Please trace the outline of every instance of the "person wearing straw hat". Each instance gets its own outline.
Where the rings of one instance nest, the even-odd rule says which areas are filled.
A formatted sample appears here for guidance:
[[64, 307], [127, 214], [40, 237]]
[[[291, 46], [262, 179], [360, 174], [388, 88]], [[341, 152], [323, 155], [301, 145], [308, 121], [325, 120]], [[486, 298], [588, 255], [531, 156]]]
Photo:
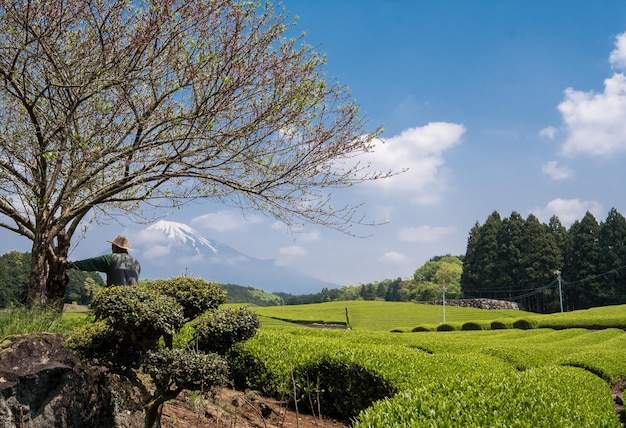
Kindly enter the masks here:
[[133, 248], [129, 245], [127, 237], [120, 234], [115, 237], [112, 241], [106, 241], [111, 243], [112, 253], [101, 256], [67, 263], [69, 268], [84, 271], [95, 271], [105, 273], [107, 278], [106, 283], [107, 286], [120, 285], [124, 285], [128, 286], [137, 285], [141, 268], [139, 262], [127, 252]]

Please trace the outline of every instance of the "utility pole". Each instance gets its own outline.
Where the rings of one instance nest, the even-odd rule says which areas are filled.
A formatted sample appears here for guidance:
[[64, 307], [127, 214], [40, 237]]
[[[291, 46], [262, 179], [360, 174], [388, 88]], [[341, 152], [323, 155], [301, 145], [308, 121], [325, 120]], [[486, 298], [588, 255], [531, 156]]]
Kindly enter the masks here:
[[446, 321], [446, 307], [445, 296], [446, 286], [444, 283], [442, 286], [442, 293], [443, 311], [443, 323], [447, 322]]
[[559, 270], [557, 270], [554, 272], [556, 276], [557, 275], [559, 289], [560, 303], [560, 308], [562, 314], [563, 312], [563, 305], [562, 292], [561, 275], [561, 271]]

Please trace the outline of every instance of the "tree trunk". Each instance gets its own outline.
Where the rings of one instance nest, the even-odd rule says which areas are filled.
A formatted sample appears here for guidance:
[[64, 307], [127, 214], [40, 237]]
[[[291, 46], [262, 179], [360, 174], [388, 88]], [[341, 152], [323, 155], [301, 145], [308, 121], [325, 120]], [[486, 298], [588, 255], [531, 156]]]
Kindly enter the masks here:
[[144, 428], [161, 428], [161, 419], [164, 403], [179, 396], [180, 391], [161, 391], [157, 389], [154, 394], [151, 400], [144, 406], [145, 412]]
[[47, 270], [46, 252], [44, 247], [41, 242], [34, 241], [31, 251], [31, 270], [29, 278], [29, 286], [26, 303], [30, 306], [35, 305], [42, 305], [46, 304], [47, 298], [46, 286]]
[[47, 235], [43, 234], [36, 237], [33, 243], [31, 254], [31, 270], [29, 280], [29, 287], [26, 304], [31, 305], [47, 305], [62, 310], [66, 287], [69, 281], [69, 278], [66, 272], [67, 268], [67, 256], [69, 248], [69, 239], [63, 234], [57, 236], [57, 247], [51, 245]]

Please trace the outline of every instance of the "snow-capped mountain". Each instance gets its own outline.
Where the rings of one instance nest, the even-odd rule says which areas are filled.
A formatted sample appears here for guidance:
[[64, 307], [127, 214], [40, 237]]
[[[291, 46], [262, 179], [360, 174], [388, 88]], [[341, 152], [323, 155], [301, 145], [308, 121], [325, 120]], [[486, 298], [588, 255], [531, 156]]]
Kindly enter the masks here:
[[217, 249], [212, 245], [210, 241], [202, 236], [194, 229], [182, 223], [161, 220], [145, 229], [148, 231], [159, 231], [163, 232], [169, 241], [174, 244], [180, 244], [184, 245], [189, 244], [195, 248], [198, 253], [202, 252], [198, 245], [209, 248], [214, 254], [218, 253]]
[[325, 282], [287, 267], [275, 265], [274, 260], [261, 260], [250, 257], [222, 243], [207, 238], [191, 227], [183, 223], [160, 220], [144, 229], [134, 238], [135, 256], [140, 259], [142, 267], [141, 278], [168, 278], [173, 276], [186, 275], [200, 277], [220, 283], [228, 283], [257, 288], [269, 292], [282, 292], [298, 295], [320, 292], [322, 288], [338, 288], [337, 284]]

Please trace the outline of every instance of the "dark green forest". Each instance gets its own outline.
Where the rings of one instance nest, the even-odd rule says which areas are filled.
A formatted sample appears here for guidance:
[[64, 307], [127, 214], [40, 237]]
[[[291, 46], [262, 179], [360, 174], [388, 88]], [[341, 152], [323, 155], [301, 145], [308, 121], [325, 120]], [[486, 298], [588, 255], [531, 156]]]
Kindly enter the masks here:
[[[0, 256], [0, 308], [5, 308], [12, 305], [20, 303], [27, 289], [31, 264], [31, 254], [15, 251], [12, 251]], [[96, 273], [90, 272], [84, 272], [73, 270], [68, 270], [69, 281], [66, 290], [65, 298], [64, 302], [85, 305], [91, 302], [92, 297], [105, 285], [103, 278]]]
[[[626, 303], [626, 218], [613, 207], [605, 220], [599, 222], [590, 212], [566, 229], [557, 216], [553, 216], [546, 225], [531, 213], [525, 220], [517, 211], [504, 219], [496, 210], [482, 223], [477, 222], [469, 233], [465, 255], [455, 256], [436, 256], [417, 269], [411, 278], [397, 278], [331, 289], [325, 288], [318, 293], [305, 295], [293, 295], [286, 293], [268, 293], [258, 289], [231, 284], [220, 284], [227, 292], [229, 303], [250, 303], [258, 305], [303, 304], [350, 300], [419, 301], [465, 298], [484, 298], [515, 301], [525, 310], [541, 313], [547, 313]], [[0, 309], [18, 303], [27, 286], [30, 267], [30, 254], [13, 251], [0, 256]], [[93, 295], [105, 284], [100, 274], [70, 270], [65, 303], [89, 304]]]
[[561, 303], [566, 311], [626, 302], [626, 219], [614, 207], [603, 222], [598, 222], [592, 213], [587, 212], [580, 221], [575, 221], [567, 230], [557, 217], [553, 215], [548, 224], [543, 224], [532, 214], [525, 219], [515, 211], [507, 218], [501, 218], [498, 212], [492, 213], [482, 225], [478, 223], [470, 230], [461, 279], [461, 287], [465, 298], [482, 297], [516, 301], [526, 310], [544, 313], [560, 311]]

